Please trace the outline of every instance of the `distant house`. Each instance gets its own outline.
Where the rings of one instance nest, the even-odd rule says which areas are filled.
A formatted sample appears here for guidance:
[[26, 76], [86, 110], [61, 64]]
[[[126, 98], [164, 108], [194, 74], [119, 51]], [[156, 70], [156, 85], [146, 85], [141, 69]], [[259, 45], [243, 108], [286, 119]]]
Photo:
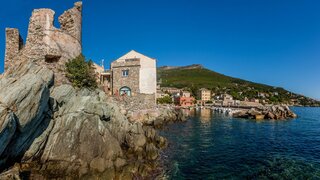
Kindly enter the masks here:
[[191, 97], [191, 93], [188, 91], [183, 91], [183, 90], [180, 92], [181, 96], [186, 97]]
[[222, 97], [223, 100], [226, 101], [233, 101], [233, 97], [231, 95], [227, 94], [223, 94]]
[[251, 100], [250, 98], [250, 102], [260, 103], [259, 102], [261, 101], [258, 99], [252, 98]]
[[161, 91], [162, 90], [157, 90], [156, 97], [157, 99], [162, 98], [169, 96], [170, 96], [170, 95], [166, 93]]
[[201, 88], [200, 90], [199, 88], [198, 95], [198, 99], [204, 102], [212, 100], [211, 99], [211, 91], [205, 88]]
[[222, 106], [231, 106], [235, 105], [235, 101], [234, 101], [232, 96], [228, 94], [225, 94], [221, 95], [222, 102]]
[[180, 94], [180, 96], [174, 96], [174, 102], [175, 104], [180, 106], [183, 107], [187, 107], [194, 106], [195, 98], [191, 96], [191, 93], [187, 91], [181, 91]]
[[181, 89], [180, 89], [173, 87], [161, 87], [161, 89], [163, 92], [167, 92], [172, 95], [175, 94], [180, 93]]
[[258, 92], [258, 97], [261, 98], [266, 98], [266, 93], [264, 93]]

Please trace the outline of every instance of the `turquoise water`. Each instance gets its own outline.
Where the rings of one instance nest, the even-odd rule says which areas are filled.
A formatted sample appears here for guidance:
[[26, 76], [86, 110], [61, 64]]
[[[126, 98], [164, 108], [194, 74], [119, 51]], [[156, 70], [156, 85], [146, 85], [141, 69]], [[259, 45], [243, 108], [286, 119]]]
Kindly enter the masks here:
[[297, 119], [281, 121], [258, 121], [242, 119], [236, 119], [217, 114], [209, 110], [190, 111], [192, 117], [186, 122], [173, 124], [169, 125], [159, 133], [168, 139], [169, 145], [167, 149], [163, 152], [162, 157], [165, 169], [165, 176], [169, 179], [320, 179], [320, 108], [291, 108], [299, 116]]

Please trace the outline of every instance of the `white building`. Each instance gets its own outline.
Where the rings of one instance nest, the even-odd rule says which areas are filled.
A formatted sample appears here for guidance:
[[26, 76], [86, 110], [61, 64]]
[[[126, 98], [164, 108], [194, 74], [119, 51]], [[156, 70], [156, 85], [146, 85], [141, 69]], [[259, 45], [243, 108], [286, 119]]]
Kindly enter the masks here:
[[112, 81], [112, 91], [114, 95], [122, 95], [124, 94], [128, 96], [147, 95], [152, 95], [155, 101], [156, 95], [157, 84], [156, 67], [156, 59], [151, 58], [144, 55], [133, 50], [132, 50], [111, 63]]

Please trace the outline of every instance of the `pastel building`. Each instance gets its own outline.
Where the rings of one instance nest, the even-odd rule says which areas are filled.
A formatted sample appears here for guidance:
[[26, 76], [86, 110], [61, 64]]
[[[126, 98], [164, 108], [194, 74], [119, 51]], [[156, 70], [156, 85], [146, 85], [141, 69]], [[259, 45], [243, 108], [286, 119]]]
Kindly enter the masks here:
[[211, 99], [211, 91], [205, 88], [201, 88], [200, 90], [199, 88], [198, 95], [199, 100], [204, 101], [202, 102], [210, 101]]
[[180, 106], [183, 107], [187, 107], [194, 106], [195, 98], [191, 96], [191, 93], [187, 91], [181, 91], [180, 94], [180, 96], [175, 96], [174, 98], [174, 102], [175, 104]]

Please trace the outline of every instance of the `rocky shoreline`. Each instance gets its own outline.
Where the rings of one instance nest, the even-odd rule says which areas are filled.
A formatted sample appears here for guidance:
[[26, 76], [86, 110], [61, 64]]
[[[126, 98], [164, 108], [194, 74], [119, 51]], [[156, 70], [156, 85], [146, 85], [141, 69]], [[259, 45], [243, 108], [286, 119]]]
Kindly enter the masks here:
[[138, 178], [146, 178], [158, 170], [158, 163], [159, 151], [167, 145], [166, 139], [158, 135], [155, 128], [170, 121], [176, 121], [184, 117], [177, 109], [159, 107], [146, 111], [125, 113], [113, 100], [106, 96], [104, 92], [99, 90], [77, 90], [70, 85], [66, 84], [54, 86], [54, 73], [50, 70], [32, 63], [23, 65], [14, 73], [6, 75], [0, 79], [0, 165], [2, 173], [0, 179], [18, 179], [24, 177], [32, 179], [64, 179], [68, 178], [75, 179], [102, 178], [106, 179], [117, 178], [123, 179]]
[[[169, 106], [156, 106], [145, 109], [140, 108], [131, 109], [109, 97], [102, 91], [84, 89], [78, 90], [67, 84], [54, 86], [54, 74], [49, 69], [31, 63], [23, 66], [14, 74], [6, 75], [0, 79], [0, 136], [1, 142], [0, 155], [1, 159], [0, 164], [2, 172], [0, 179], [20, 179], [24, 178], [37, 179], [82, 179], [99, 178], [110, 179], [114, 178], [125, 179], [130, 179], [134, 178], [145, 179], [161, 174], [161, 169], [158, 159], [160, 150], [168, 145], [165, 138], [158, 135], [156, 128], [160, 128], [167, 123], [187, 120], [187, 116], [179, 109]], [[240, 111], [233, 117], [258, 119], [261, 115], [269, 119], [283, 119], [297, 117], [288, 107], [278, 106], [272, 106]]]
[[274, 120], [281, 120], [293, 118], [297, 118], [297, 116], [293, 111], [292, 112], [288, 106], [284, 106], [276, 105], [274, 106], [267, 106], [257, 107], [246, 110], [240, 110], [234, 113], [233, 112], [233, 117], [240, 118], [252, 119], [261, 120], [265, 119]]

